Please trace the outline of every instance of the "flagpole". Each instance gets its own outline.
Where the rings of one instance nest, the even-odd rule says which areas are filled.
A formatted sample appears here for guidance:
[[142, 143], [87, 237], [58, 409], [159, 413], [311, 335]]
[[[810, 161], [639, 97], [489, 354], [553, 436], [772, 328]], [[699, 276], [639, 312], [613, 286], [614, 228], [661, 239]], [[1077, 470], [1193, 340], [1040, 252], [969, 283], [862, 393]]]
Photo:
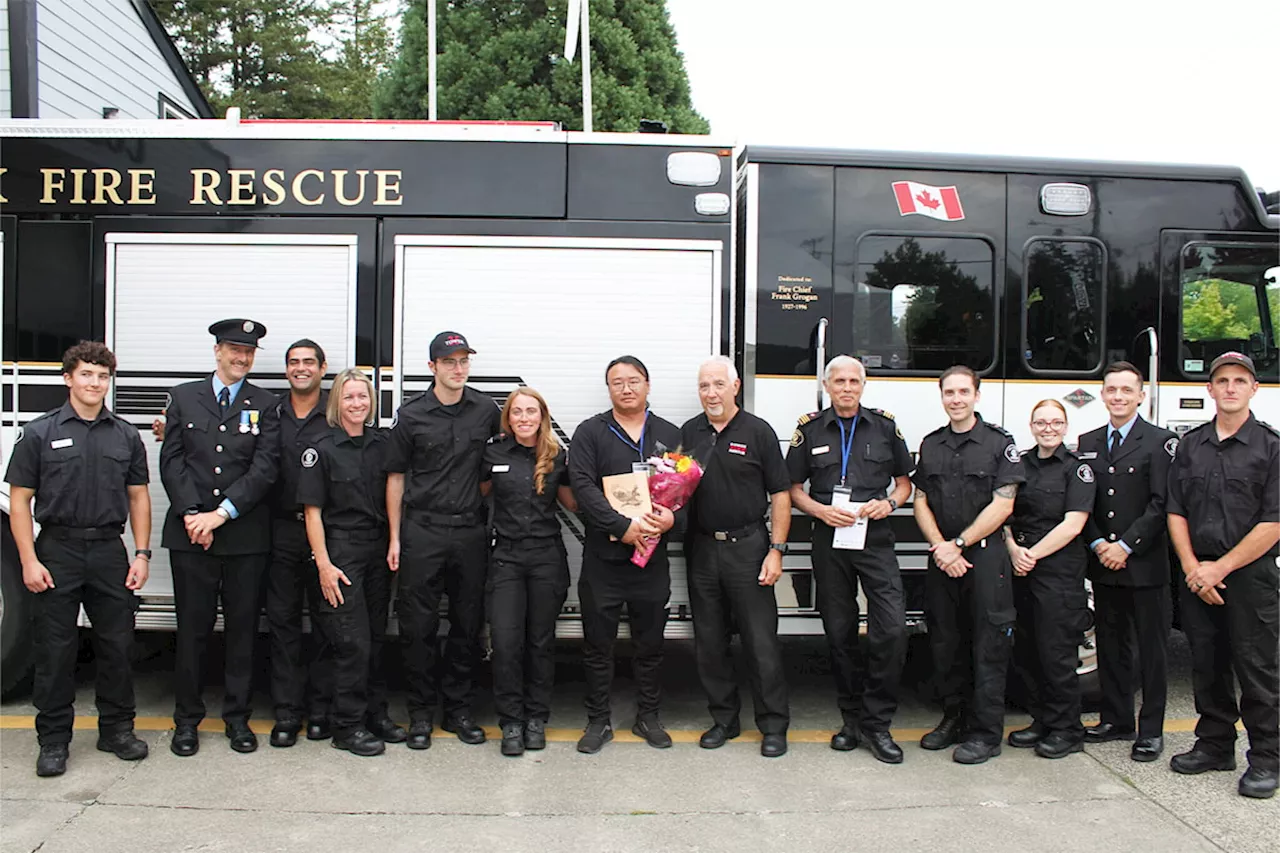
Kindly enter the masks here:
[[437, 99], [437, 0], [427, 0], [428, 58], [428, 119], [435, 122], [438, 118]]
[[591, 82], [589, 9], [589, 0], [582, 0], [581, 38], [582, 48], [583, 131], [589, 133], [593, 131], [593, 106]]

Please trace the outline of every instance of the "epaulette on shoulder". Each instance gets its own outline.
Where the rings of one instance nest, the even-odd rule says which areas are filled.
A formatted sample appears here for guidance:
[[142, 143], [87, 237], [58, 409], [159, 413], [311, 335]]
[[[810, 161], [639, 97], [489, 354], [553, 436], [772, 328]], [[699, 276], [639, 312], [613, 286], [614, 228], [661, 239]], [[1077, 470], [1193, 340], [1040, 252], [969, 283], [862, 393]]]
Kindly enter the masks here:
[[29, 427], [43, 421], [51, 418], [59, 412], [61, 407], [59, 407], [48, 411], [29, 421], [25, 427]]
[[878, 408], [868, 407], [868, 410], [890, 420], [895, 420], [895, 416], [890, 412]]
[[486, 443], [491, 445], [498, 444], [507, 439], [508, 435], [505, 433], [498, 433], [488, 439]]
[[1263, 428], [1270, 432], [1275, 436], [1280, 437], [1280, 430], [1264, 421], [1258, 420], [1257, 423]]
[[403, 400], [401, 404], [401, 408], [407, 405], [418, 402], [424, 398], [427, 392], [423, 391], [413, 395]]
[[798, 418], [797, 425], [802, 426], [808, 423], [812, 420], [820, 415], [820, 412], [815, 411], [802, 415]]
[[1013, 435], [1001, 425], [990, 422], [983, 419], [982, 423], [1006, 437], [1012, 442], [1014, 439]]
[[939, 427], [932, 431], [926, 434], [925, 439], [942, 433], [949, 428], [949, 424], [945, 424]]

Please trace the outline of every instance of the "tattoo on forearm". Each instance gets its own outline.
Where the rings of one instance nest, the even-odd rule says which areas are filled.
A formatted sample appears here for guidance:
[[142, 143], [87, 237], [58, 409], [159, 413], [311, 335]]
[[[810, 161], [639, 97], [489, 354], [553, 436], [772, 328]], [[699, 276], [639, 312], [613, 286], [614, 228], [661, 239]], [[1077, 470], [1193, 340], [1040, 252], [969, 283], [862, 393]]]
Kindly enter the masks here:
[[1001, 498], [1011, 499], [1016, 497], [1018, 486], [1015, 484], [1006, 484], [995, 489], [994, 495]]

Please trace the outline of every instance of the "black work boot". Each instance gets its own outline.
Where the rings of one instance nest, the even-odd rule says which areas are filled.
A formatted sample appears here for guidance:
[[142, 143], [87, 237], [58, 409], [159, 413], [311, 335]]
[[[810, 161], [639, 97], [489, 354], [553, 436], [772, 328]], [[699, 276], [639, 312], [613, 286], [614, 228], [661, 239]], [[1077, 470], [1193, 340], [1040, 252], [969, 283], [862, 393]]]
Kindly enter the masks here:
[[518, 722], [503, 724], [500, 750], [502, 755], [514, 757], [522, 755], [525, 751], [524, 734], [524, 725]]
[[920, 744], [922, 748], [930, 750], [940, 750], [959, 742], [963, 733], [962, 724], [964, 715], [962, 711], [954, 710], [945, 713], [938, 726], [922, 737]]
[[128, 761], [140, 760], [148, 757], [149, 751], [147, 743], [136, 737], [132, 729], [105, 735], [100, 735], [97, 744], [97, 750], [105, 752], [111, 752], [121, 759]]
[[40, 746], [36, 770], [38, 776], [43, 777], [59, 776], [65, 774], [68, 755], [68, 744], [50, 744]]

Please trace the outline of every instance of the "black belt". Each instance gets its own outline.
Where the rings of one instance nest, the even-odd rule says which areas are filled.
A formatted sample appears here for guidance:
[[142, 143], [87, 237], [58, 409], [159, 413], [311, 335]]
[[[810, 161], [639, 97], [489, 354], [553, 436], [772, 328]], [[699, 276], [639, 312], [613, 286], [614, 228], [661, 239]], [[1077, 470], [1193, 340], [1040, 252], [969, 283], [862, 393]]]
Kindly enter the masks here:
[[710, 538], [716, 541], [725, 542], [734, 542], [747, 537], [759, 531], [763, 528], [763, 522], [756, 522], [734, 530], [699, 531], [699, 535]]
[[281, 514], [275, 515], [272, 520], [279, 522], [288, 523], [301, 522], [305, 523], [305, 512], [288, 512]]
[[97, 527], [77, 527], [46, 524], [41, 526], [41, 535], [46, 535], [54, 539], [95, 540], [108, 540], [122, 536], [124, 532], [124, 525], [122, 524]]
[[481, 514], [477, 512], [457, 514], [441, 514], [429, 512], [415, 513], [416, 519], [435, 525], [449, 527], [467, 527], [479, 525], [483, 522]]
[[388, 537], [388, 531], [382, 528], [354, 530], [326, 529], [326, 536], [336, 541], [348, 541], [369, 542]]
[[563, 541], [562, 536], [558, 534], [543, 536], [533, 536], [533, 535], [517, 537], [504, 536], [500, 534], [495, 534], [495, 541], [496, 545], [523, 545], [533, 547], [541, 547], [554, 544]]

